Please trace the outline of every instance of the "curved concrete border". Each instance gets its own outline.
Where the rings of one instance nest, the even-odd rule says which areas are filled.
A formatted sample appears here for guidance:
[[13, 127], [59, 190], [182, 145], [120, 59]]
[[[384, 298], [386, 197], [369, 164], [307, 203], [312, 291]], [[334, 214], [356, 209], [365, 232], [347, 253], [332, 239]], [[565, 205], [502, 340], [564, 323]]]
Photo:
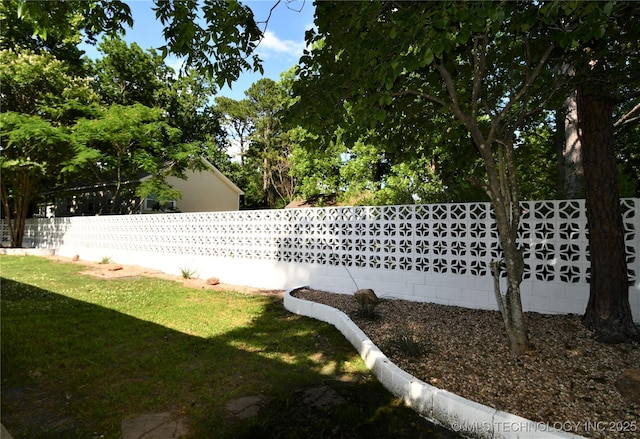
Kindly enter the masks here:
[[284, 307], [294, 313], [329, 323], [336, 327], [356, 349], [366, 365], [389, 391], [403, 400], [406, 405], [431, 422], [441, 425], [466, 437], [488, 439], [525, 439], [578, 438], [582, 437], [555, 429], [543, 423], [537, 423], [524, 418], [483, 405], [430, 385], [405, 372], [389, 360], [383, 353], [346, 314], [332, 307], [294, 297], [290, 294], [300, 288], [296, 288], [286, 292], [284, 296]]

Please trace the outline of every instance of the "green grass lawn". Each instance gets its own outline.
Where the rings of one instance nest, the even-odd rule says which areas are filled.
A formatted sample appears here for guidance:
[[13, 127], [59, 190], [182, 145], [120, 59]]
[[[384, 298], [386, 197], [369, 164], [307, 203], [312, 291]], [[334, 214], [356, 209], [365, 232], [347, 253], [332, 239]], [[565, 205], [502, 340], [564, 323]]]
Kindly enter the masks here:
[[[171, 412], [186, 415], [193, 438], [306, 437], [454, 437], [429, 424], [401, 404], [380, 386], [342, 335], [332, 326], [286, 312], [278, 298], [189, 288], [174, 281], [143, 277], [130, 279], [100, 279], [79, 273], [86, 268], [79, 264], [60, 263], [48, 258], [24, 256], [1, 256], [1, 306], [2, 422], [15, 438], [119, 438], [122, 420], [146, 413]], [[300, 389], [333, 382], [347, 401], [344, 405], [320, 411], [300, 405]], [[264, 394], [271, 402], [257, 418], [240, 421], [225, 416], [224, 406], [230, 399]]]

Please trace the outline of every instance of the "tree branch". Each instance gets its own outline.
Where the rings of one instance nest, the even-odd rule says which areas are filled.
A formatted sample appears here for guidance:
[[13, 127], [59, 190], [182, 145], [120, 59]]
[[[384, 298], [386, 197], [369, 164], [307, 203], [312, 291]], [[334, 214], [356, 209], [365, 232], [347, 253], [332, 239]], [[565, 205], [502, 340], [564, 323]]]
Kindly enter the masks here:
[[390, 94], [394, 97], [397, 97], [411, 95], [418, 96], [424, 98], [440, 105], [446, 108], [449, 108], [449, 105], [443, 100], [433, 95], [419, 91], [414, 89], [410, 89], [402, 92], [393, 92]]
[[636, 112], [640, 110], [640, 103], [639, 103], [634, 106], [634, 108], [624, 115], [613, 124], [614, 128], [631, 123], [638, 121], [640, 119], [640, 115], [632, 117], [631, 116]]
[[524, 84], [516, 94], [512, 95], [507, 104], [500, 113], [498, 117], [500, 119], [507, 113], [516, 102], [519, 102], [533, 84], [536, 79], [539, 75], [542, 69], [545, 65], [552, 51], [555, 47], [552, 43], [546, 50], [539, 61], [534, 69], [531, 73], [526, 75], [526, 79]]
[[[486, 63], [487, 33], [486, 32], [479, 38], [475, 38], [473, 51], [474, 61], [474, 72], [471, 108], [471, 116], [474, 120], [477, 119], [478, 113], [477, 111], [478, 107], [478, 98], [480, 91], [482, 82], [482, 78], [484, 74]], [[482, 42], [481, 43], [479, 48], [478, 41]], [[480, 50], [480, 53], [478, 57], [478, 50]]]
[[615, 102], [619, 104], [630, 100], [633, 99], [640, 97], [640, 90], [634, 90], [634, 91], [627, 93], [621, 95], [615, 99]]

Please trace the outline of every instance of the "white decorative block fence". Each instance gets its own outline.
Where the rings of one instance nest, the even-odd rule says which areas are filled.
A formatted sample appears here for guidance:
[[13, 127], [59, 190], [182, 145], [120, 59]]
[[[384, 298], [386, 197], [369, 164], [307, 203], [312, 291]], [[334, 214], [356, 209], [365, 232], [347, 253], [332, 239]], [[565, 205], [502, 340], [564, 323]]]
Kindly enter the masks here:
[[[321, 208], [173, 214], [81, 217], [30, 220], [24, 245], [41, 248], [55, 248], [59, 254], [95, 261], [108, 256], [116, 262], [141, 265], [176, 274], [183, 268], [194, 270], [203, 278], [217, 275], [223, 282], [269, 288], [286, 289], [302, 285], [343, 293], [352, 293], [356, 288], [373, 288], [380, 296], [496, 310], [489, 262], [500, 257], [496, 226], [489, 203], [452, 204]], [[524, 202], [519, 240], [525, 251], [526, 269], [522, 286], [524, 310], [548, 313], [584, 313], [588, 299], [589, 263], [587, 231], [584, 200]], [[640, 198], [622, 200], [632, 311], [636, 320], [640, 322]]]

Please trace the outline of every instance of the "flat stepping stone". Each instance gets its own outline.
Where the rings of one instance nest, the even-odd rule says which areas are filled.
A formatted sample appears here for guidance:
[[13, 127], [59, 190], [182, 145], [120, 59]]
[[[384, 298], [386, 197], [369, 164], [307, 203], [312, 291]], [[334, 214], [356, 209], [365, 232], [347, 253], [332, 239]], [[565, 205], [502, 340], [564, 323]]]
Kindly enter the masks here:
[[317, 387], [306, 389], [303, 394], [303, 403], [316, 408], [320, 408], [344, 404], [346, 400], [330, 387], [326, 386]]
[[12, 439], [12, 437], [9, 433], [4, 426], [5, 425], [0, 424], [0, 439]]
[[121, 439], [176, 439], [186, 436], [188, 431], [183, 418], [177, 418], [167, 411], [166, 413], [150, 414], [143, 415], [137, 418], [124, 420], [121, 425], [122, 434]]
[[224, 408], [226, 412], [235, 418], [244, 419], [257, 416], [261, 408], [265, 398], [262, 396], [250, 396], [229, 401]]

